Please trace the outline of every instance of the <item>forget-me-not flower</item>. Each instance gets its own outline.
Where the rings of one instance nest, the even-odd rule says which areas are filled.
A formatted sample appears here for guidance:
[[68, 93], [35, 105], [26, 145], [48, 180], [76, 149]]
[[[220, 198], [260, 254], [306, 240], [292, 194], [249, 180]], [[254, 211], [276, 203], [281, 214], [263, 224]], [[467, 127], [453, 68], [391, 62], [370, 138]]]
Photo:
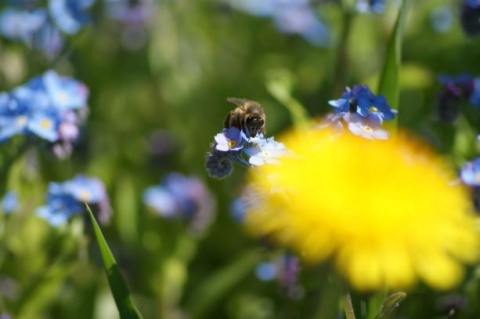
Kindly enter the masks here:
[[94, 4], [95, 0], [49, 0], [49, 12], [59, 29], [64, 32], [68, 34], [76, 34], [80, 29], [83, 26], [91, 20], [86, 11]]
[[325, 119], [318, 127], [321, 128], [328, 126], [333, 128], [338, 131], [342, 130], [343, 126], [342, 122], [345, 123], [349, 131], [355, 135], [365, 138], [380, 140], [386, 139], [390, 136], [386, 130], [380, 129], [384, 120], [392, 120], [397, 112], [391, 109], [383, 95], [374, 95], [367, 86], [356, 85], [351, 89], [347, 88], [347, 91], [343, 93], [340, 99], [328, 101], [334, 109], [333, 114], [329, 114]]
[[362, 117], [355, 113], [349, 113], [342, 118], [347, 122], [348, 128], [353, 134], [369, 139], [381, 140], [388, 139], [389, 135], [387, 131], [380, 128], [382, 123], [378, 119], [377, 117]]
[[263, 142], [251, 147], [245, 149], [245, 153], [249, 156], [249, 163], [253, 165], [258, 166], [266, 164], [279, 164], [279, 158], [289, 154], [289, 150], [285, 148], [284, 144], [276, 141], [272, 138], [268, 138]]
[[0, 12], [0, 35], [12, 40], [22, 41], [26, 43], [30, 44], [35, 34], [47, 20], [47, 13], [45, 9], [24, 10], [8, 7], [1, 11]]
[[87, 107], [88, 90], [84, 84], [70, 77], [62, 77], [52, 71], [48, 71], [43, 75], [35, 78], [9, 92], [0, 93], [0, 142], [6, 142], [17, 135], [24, 135], [30, 138], [35, 138], [47, 141], [56, 149], [55, 153], [59, 153], [60, 149], [64, 151], [64, 155], [69, 155], [73, 143], [79, 135], [79, 126], [84, 121]]
[[165, 177], [160, 185], [148, 187], [143, 194], [143, 200], [146, 205], [150, 207], [162, 216], [169, 218], [187, 220], [192, 231], [198, 234], [202, 234], [210, 224], [215, 213], [216, 206], [216, 202], [213, 196], [202, 181], [196, 177], [190, 177], [177, 173], [170, 173]]
[[371, 116], [378, 117], [380, 121], [394, 119], [396, 111], [391, 109], [383, 95], [374, 95], [367, 86], [355, 85], [352, 89], [348, 88], [345, 93], [343, 93], [340, 99], [329, 101], [329, 104], [334, 107], [334, 114], [343, 114], [348, 112], [353, 113], [357, 113], [364, 117]]
[[244, 132], [234, 127], [230, 127], [222, 130], [222, 132], [217, 134], [214, 138], [216, 143], [215, 148], [216, 150], [224, 152], [233, 151], [237, 151], [243, 148], [243, 145], [247, 138]]
[[65, 223], [73, 216], [83, 213], [85, 208], [85, 203], [95, 207], [94, 211], [98, 210], [98, 216], [100, 223], [107, 223], [111, 214], [109, 202], [103, 183], [98, 178], [89, 178], [82, 175], [78, 175], [71, 180], [61, 183], [53, 182], [49, 183], [47, 195], [47, 205], [38, 208], [36, 212], [38, 216], [48, 221], [53, 226], [58, 226]]

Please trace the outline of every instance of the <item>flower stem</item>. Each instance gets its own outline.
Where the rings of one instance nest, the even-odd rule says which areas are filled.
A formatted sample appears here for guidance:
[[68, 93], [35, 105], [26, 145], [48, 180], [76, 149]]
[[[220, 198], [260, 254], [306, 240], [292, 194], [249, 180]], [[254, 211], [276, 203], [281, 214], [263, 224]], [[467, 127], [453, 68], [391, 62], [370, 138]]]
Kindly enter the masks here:
[[350, 293], [347, 287], [343, 296], [344, 309], [345, 313], [346, 319], [355, 319], [355, 315], [352, 302]]
[[339, 96], [343, 91], [346, 84], [345, 82], [346, 78], [346, 69], [348, 57], [348, 38], [351, 30], [354, 14], [352, 9], [342, 4], [343, 14], [343, 19], [342, 28], [338, 45], [337, 50], [337, 59], [334, 67], [333, 94], [332, 96]]

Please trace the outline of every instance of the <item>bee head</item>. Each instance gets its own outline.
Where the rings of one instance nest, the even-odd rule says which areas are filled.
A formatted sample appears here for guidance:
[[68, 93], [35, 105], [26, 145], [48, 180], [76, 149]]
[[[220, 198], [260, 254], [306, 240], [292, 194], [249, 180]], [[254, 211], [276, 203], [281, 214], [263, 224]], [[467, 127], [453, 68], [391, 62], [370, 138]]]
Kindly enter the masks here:
[[255, 137], [258, 133], [263, 132], [263, 128], [265, 123], [264, 119], [260, 116], [254, 115], [255, 116], [251, 116], [247, 117], [245, 124], [246, 128], [248, 131], [248, 135], [250, 135], [250, 137]]

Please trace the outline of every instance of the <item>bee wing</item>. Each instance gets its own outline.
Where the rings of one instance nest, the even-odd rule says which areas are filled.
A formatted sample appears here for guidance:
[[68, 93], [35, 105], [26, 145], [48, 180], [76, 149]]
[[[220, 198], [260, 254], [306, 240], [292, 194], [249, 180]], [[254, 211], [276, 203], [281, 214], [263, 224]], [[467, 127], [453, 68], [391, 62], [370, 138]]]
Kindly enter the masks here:
[[239, 106], [241, 107], [245, 105], [249, 102], [251, 102], [250, 100], [237, 98], [232, 97], [228, 97], [230, 98], [227, 98], [227, 101], [237, 106]]

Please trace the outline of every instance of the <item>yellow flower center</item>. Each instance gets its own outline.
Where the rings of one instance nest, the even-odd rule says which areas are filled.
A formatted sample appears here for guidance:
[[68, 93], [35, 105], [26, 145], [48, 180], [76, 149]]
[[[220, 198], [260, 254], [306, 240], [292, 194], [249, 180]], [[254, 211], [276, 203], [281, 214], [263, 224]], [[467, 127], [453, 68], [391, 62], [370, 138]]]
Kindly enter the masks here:
[[371, 106], [369, 109], [369, 112], [376, 113], [374, 112], [378, 112], [378, 110], [375, 106]]
[[236, 146], [237, 144], [237, 142], [235, 141], [229, 141], [228, 144], [229, 148], [232, 148]]
[[27, 122], [27, 118], [24, 116], [18, 116], [15, 121], [16, 126], [21, 127], [25, 126]]
[[91, 198], [90, 192], [84, 189], [79, 192], [79, 197], [80, 201], [84, 202], [88, 202]]
[[64, 103], [68, 100], [68, 97], [66, 93], [65, 92], [61, 92], [57, 94], [57, 98], [59, 102]]
[[364, 125], [363, 128], [364, 131], [368, 132], [372, 132], [373, 130], [370, 126], [366, 125]]
[[43, 119], [40, 124], [43, 129], [50, 129], [52, 126], [52, 122], [48, 119]]

